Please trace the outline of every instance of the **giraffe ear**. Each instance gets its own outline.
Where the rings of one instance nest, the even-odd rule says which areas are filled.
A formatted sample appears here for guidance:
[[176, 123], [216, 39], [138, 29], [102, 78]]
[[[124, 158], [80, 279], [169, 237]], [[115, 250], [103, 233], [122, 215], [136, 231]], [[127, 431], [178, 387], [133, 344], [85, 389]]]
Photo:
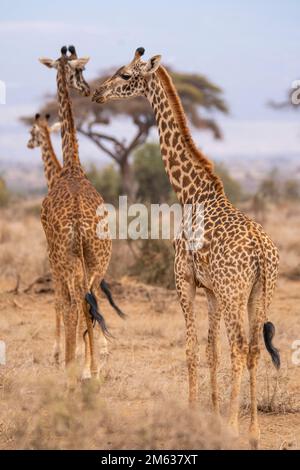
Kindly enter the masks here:
[[161, 59], [161, 55], [156, 55], [149, 59], [145, 66], [145, 73], [147, 74], [151, 74], [155, 72], [158, 68], [160, 65]]
[[74, 69], [83, 69], [90, 59], [89, 57], [83, 57], [85, 58], [75, 59], [71, 60], [68, 62], [70, 66]]
[[61, 123], [59, 122], [54, 123], [50, 128], [50, 132], [52, 133], [53, 131], [54, 133], [59, 131], [61, 128]]
[[57, 68], [57, 62], [54, 60], [47, 58], [39, 58], [39, 61], [43, 64], [49, 68]]

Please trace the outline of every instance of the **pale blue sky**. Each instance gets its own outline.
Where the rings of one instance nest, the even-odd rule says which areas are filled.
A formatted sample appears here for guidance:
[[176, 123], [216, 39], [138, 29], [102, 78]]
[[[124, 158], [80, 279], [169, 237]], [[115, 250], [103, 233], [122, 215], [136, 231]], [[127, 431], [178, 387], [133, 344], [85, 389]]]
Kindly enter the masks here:
[[[249, 125], [249, 151], [253, 151], [251, 146], [256, 137], [252, 135], [250, 129], [258, 128], [259, 139], [264, 137], [264, 125], [272, 136], [272, 123], [280, 122], [294, 130], [300, 114], [291, 112], [276, 112], [265, 105], [269, 99], [282, 100], [293, 80], [300, 78], [299, 38], [300, 0], [211, 0], [207, 1], [199, 0], [153, 0], [149, 2], [133, 0], [113, 0], [105, 1], [87, 0], [78, 3], [73, 0], [44, 2], [35, 0], [1, 0], [0, 39], [1, 44], [0, 67], [0, 79], [7, 83], [7, 106], [0, 106], [0, 157], [10, 151], [14, 157], [23, 149], [15, 139], [16, 135], [25, 133], [16, 122], [17, 115], [36, 111], [47, 93], [55, 93], [55, 74], [40, 65], [37, 59], [41, 56], [57, 57], [61, 45], [75, 43], [79, 53], [91, 57], [86, 76], [93, 79], [100, 70], [128, 62], [137, 46], [145, 46], [147, 55], [161, 53], [164, 62], [179, 69], [203, 73], [222, 87], [231, 110], [230, 120], [222, 120], [226, 137], [226, 128], [230, 125], [230, 133], [237, 138], [241, 127]], [[288, 132], [287, 142], [296, 152], [298, 136], [296, 131], [294, 142], [291, 138], [292, 132]], [[219, 151], [225, 150], [232, 151], [232, 146], [225, 140]], [[208, 149], [208, 153], [215, 149], [214, 142], [208, 141]], [[3, 129], [9, 129], [14, 141], [7, 134], [3, 136]], [[279, 138], [285, 148], [283, 133]]]

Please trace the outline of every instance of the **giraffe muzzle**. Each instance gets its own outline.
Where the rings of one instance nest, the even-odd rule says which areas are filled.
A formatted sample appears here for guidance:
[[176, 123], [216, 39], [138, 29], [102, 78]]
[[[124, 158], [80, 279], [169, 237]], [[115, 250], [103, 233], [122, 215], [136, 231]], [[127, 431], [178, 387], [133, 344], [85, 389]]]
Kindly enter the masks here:
[[92, 101], [100, 104], [104, 103], [106, 100], [104, 94], [100, 91], [95, 91], [92, 96]]

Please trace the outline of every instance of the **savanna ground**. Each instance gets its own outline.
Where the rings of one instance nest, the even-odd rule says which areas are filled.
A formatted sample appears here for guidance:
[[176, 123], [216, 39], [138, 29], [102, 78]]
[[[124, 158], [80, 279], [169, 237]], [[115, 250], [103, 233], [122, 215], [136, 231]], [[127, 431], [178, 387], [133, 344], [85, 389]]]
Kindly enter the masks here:
[[[232, 439], [225, 423], [229, 396], [230, 376], [230, 359], [224, 328], [222, 336], [222, 358], [219, 377], [224, 423], [217, 422], [210, 413], [209, 376], [205, 352], [207, 337], [207, 319], [205, 299], [200, 290], [197, 296], [196, 306], [200, 347], [200, 378], [199, 401], [196, 409], [190, 411], [187, 405], [187, 376], [185, 360], [185, 331], [183, 317], [174, 291], [144, 285], [137, 280], [123, 276], [132, 255], [125, 242], [116, 243], [109, 277], [116, 300], [129, 317], [124, 321], [117, 317], [104, 298], [101, 302], [101, 307], [114, 338], [109, 344], [110, 356], [99, 384], [80, 384], [71, 394], [66, 392], [64, 366], [56, 367], [52, 359], [54, 336], [54, 310], [53, 293], [36, 293], [34, 287], [27, 295], [23, 291], [34, 279], [48, 271], [45, 243], [38, 216], [38, 205], [36, 201], [25, 201], [0, 211], [0, 340], [5, 341], [7, 349], [7, 365], [0, 365], [0, 449], [7, 449], [209, 449], [248, 449], [247, 431], [249, 420], [249, 396], [248, 375], [245, 370], [242, 389], [240, 418], [241, 434], [238, 440]], [[292, 363], [292, 343], [300, 337], [300, 243], [299, 238], [300, 208], [287, 206], [270, 210], [265, 226], [281, 250], [281, 273], [270, 317], [276, 326], [276, 345], [281, 349], [282, 367], [278, 377], [271, 364], [268, 354], [263, 350], [258, 376], [261, 435], [261, 449], [300, 449], [300, 366]], [[9, 293], [15, 286], [18, 275], [20, 279], [19, 294]]]

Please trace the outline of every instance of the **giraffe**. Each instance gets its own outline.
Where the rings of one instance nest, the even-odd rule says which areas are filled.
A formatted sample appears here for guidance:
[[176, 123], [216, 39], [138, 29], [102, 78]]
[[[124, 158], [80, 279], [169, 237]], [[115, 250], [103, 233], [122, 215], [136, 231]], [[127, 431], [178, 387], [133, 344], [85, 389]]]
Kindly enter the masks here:
[[[218, 415], [220, 411], [217, 372], [220, 354], [219, 348], [220, 320], [224, 319], [231, 352], [232, 375], [229, 414], [229, 425], [238, 435], [239, 398], [242, 374], [246, 363], [250, 374], [251, 415], [249, 434], [251, 446], [257, 449], [260, 435], [257, 412], [257, 396], [256, 375], [260, 352], [260, 338], [262, 330], [267, 349], [271, 355], [274, 364], [278, 369], [280, 365], [279, 351], [273, 346], [272, 339], [275, 332], [274, 325], [268, 321], [267, 313], [276, 283], [279, 259], [277, 249], [262, 227], [234, 207], [226, 197], [221, 180], [215, 175], [212, 165], [203, 152], [198, 149], [191, 136], [181, 102], [170, 76], [161, 63], [161, 55], [156, 55], [146, 62], [141, 59], [145, 48], [137, 48], [133, 60], [97, 87], [91, 100], [101, 104], [110, 100], [144, 96], [153, 108], [159, 132], [162, 159], [171, 184], [180, 203], [192, 207], [191, 225], [194, 233], [200, 230], [196, 207], [201, 206], [203, 210], [202, 244], [197, 246], [186, 235], [186, 222], [183, 222], [183, 236], [175, 239], [175, 260], [174, 264], [176, 287], [186, 326], [186, 353], [189, 382], [189, 402], [194, 405], [197, 397], [198, 381], [198, 341], [195, 323], [194, 300], [197, 286], [203, 288], [207, 297], [208, 311], [208, 332], [207, 355], [210, 371], [211, 395], [214, 412]], [[246, 313], [249, 321], [249, 334], [247, 339], [245, 328]]]
[[44, 166], [44, 172], [49, 192], [52, 189], [59, 176], [62, 167], [55, 154], [52, 144], [50, 134], [59, 130], [60, 128], [60, 123], [56, 122], [51, 127], [48, 122], [51, 115], [47, 114], [43, 117], [36, 113], [33, 125], [30, 131], [31, 138], [29, 140], [27, 144], [27, 148], [33, 149], [36, 147], [41, 147], [41, 154]]
[[[49, 123], [50, 115], [46, 114], [44, 118], [39, 114], [37, 112], [30, 133], [30, 138], [27, 144], [28, 148], [33, 149], [36, 147], [40, 147], [44, 166], [44, 172], [49, 192], [51, 190], [61, 174], [62, 167], [55, 154], [51, 140], [50, 134], [59, 130], [61, 126], [60, 122], [57, 122], [50, 126]], [[55, 361], [58, 365], [59, 362], [61, 346], [61, 317], [57, 313], [56, 318], [54, 356]], [[115, 302], [111, 293], [108, 283], [103, 279], [100, 284], [101, 289], [113, 308], [121, 318], [125, 318], [125, 315]], [[84, 316], [80, 316], [80, 326], [78, 334], [78, 339], [81, 339], [85, 328], [85, 320]]]
[[57, 84], [59, 115], [61, 126], [63, 165], [59, 178], [42, 203], [41, 218], [47, 241], [49, 257], [55, 288], [56, 301], [55, 303], [57, 315], [63, 316], [65, 331], [65, 363], [68, 374], [68, 386], [73, 389], [75, 379], [74, 372], [77, 324], [81, 314], [85, 315], [88, 335], [85, 335], [85, 361], [82, 378], [98, 377], [99, 370], [95, 352], [95, 346], [93, 330], [93, 321], [98, 321], [102, 329], [102, 338], [101, 353], [107, 356], [107, 336], [109, 336], [105, 321], [99, 310], [96, 298], [99, 293], [100, 282], [104, 277], [111, 255], [112, 243], [109, 235], [106, 209], [102, 198], [85, 176], [80, 163], [74, 119], [69, 89], [73, 88], [86, 98], [90, 93], [90, 89], [83, 76], [83, 71], [90, 58], [78, 58], [74, 46], [62, 46], [61, 56], [55, 60], [41, 57], [40, 62], [46, 66], [57, 70]]

